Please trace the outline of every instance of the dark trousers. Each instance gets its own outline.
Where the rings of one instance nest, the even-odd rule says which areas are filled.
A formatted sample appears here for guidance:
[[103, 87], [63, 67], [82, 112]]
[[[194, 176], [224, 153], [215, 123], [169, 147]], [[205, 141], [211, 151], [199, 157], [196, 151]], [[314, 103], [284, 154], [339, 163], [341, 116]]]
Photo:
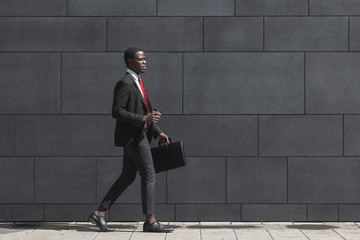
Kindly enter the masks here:
[[110, 208], [111, 206], [116, 200], [124, 191], [128, 186], [132, 184], [136, 177], [136, 175], [138, 170], [141, 177], [141, 191], [143, 214], [154, 214], [154, 202], [155, 180], [155, 172], [149, 143], [146, 136], [146, 130], [144, 129], [139, 145], [134, 147], [129, 147], [131, 146], [124, 147], [123, 168], [120, 176], [114, 183], [105, 196], [101, 203], [101, 206], [106, 209]]

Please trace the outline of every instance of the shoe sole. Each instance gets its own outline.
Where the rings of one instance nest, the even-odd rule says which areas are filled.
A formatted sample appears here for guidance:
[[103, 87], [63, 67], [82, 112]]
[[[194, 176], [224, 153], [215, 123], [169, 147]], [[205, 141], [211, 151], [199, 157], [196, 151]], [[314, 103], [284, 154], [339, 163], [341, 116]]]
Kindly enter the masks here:
[[147, 230], [143, 229], [143, 232], [160, 233], [170, 233], [174, 231], [175, 230], [165, 231], [155, 231]]

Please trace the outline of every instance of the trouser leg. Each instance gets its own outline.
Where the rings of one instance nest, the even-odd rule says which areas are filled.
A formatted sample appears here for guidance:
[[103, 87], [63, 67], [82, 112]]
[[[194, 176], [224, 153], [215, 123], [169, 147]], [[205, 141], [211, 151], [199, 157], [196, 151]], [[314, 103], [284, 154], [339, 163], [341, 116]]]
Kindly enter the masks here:
[[145, 135], [137, 147], [127, 147], [127, 149], [132, 158], [135, 165], [138, 170], [141, 177], [141, 191], [143, 214], [154, 214], [154, 205], [155, 183], [155, 172], [151, 152], [150, 145]]
[[137, 169], [129, 154], [127, 152], [125, 148], [124, 150], [123, 163], [123, 167], [122, 172], [120, 176], [113, 184], [101, 202], [101, 206], [97, 209], [100, 211], [105, 211], [105, 210], [110, 208], [111, 206], [116, 200], [124, 191], [127, 187], [133, 183], [136, 177]]

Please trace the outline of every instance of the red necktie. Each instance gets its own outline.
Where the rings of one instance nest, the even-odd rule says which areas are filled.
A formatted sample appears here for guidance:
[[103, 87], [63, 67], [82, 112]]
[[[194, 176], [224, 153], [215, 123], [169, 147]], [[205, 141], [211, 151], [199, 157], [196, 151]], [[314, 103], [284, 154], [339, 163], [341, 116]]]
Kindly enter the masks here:
[[[138, 79], [140, 87], [142, 91], [144, 97], [145, 103], [147, 107], [147, 113], [150, 113], [150, 110], [148, 98], [142, 83], [142, 81], [140, 77]], [[150, 125], [150, 123], [145, 124], [147, 125], [148, 128]]]

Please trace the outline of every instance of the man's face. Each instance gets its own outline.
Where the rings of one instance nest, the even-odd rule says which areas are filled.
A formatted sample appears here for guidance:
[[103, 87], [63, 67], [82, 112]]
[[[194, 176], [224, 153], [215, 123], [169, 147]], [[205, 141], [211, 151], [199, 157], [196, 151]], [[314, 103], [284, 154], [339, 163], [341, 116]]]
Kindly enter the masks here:
[[144, 52], [140, 51], [138, 51], [137, 53], [136, 51], [135, 58], [133, 59], [129, 59], [129, 68], [134, 71], [134, 72], [138, 74], [143, 73], [146, 71], [146, 57]]

